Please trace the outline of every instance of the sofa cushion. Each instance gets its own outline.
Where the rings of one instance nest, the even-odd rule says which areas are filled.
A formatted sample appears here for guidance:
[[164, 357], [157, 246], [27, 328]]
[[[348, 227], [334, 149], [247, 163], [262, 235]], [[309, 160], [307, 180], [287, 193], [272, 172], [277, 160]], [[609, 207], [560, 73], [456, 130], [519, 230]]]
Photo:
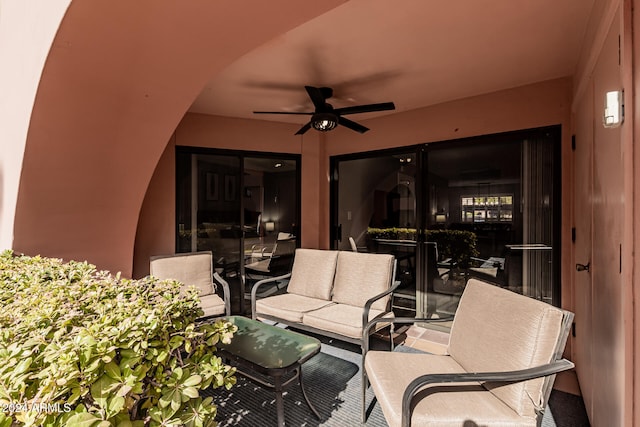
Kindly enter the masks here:
[[[362, 338], [363, 327], [362, 322], [363, 308], [345, 304], [333, 304], [317, 310], [311, 311], [307, 313], [303, 316], [302, 323], [309, 326], [353, 338], [360, 339]], [[369, 313], [369, 320], [381, 315], [384, 311], [371, 309]], [[393, 313], [387, 312], [384, 317], [393, 317]], [[378, 329], [387, 325], [380, 323]]]
[[[450, 334], [449, 353], [467, 372], [507, 371], [524, 369], [548, 363], [552, 360], [561, 329], [563, 313], [560, 309], [547, 304], [475, 279], [470, 279], [460, 301]], [[520, 415], [535, 417], [535, 409], [542, 401], [543, 378], [509, 385], [493, 384], [484, 385]]]
[[304, 314], [310, 311], [320, 309], [333, 303], [323, 299], [313, 298], [295, 294], [288, 293], [286, 294], [276, 295], [261, 299], [256, 301], [256, 314], [258, 317], [262, 314], [274, 316], [289, 322], [302, 322]]
[[[465, 383], [456, 386], [450, 385], [432, 386], [439, 391], [456, 390], [455, 392], [444, 392], [429, 394], [416, 404], [412, 416], [411, 426], [421, 426], [458, 427], [463, 425], [486, 426], [536, 426], [536, 418], [521, 417], [501, 400], [477, 383]], [[413, 379], [421, 375], [436, 373], [460, 373], [465, 371], [452, 357], [439, 355], [392, 352], [369, 351], [365, 360], [365, 369], [381, 408], [390, 427], [399, 427], [401, 423], [402, 398], [405, 389]]]
[[[332, 300], [336, 302], [361, 307], [371, 298], [385, 291], [391, 286], [395, 256], [386, 254], [360, 253], [344, 251], [340, 251], [338, 255]], [[371, 307], [379, 310], [385, 310], [390, 296], [386, 296], [375, 302]]]
[[202, 296], [214, 294], [214, 285], [212, 279], [212, 256], [211, 252], [201, 252], [197, 253], [180, 254], [165, 256], [156, 256], [151, 258], [150, 267], [150, 274], [160, 279], [172, 279], [180, 282], [188, 287], [193, 286], [197, 289], [200, 296]]
[[327, 300], [331, 300], [331, 295], [335, 273], [338, 251], [310, 249], [297, 249], [295, 252], [295, 257], [287, 292], [298, 295]]

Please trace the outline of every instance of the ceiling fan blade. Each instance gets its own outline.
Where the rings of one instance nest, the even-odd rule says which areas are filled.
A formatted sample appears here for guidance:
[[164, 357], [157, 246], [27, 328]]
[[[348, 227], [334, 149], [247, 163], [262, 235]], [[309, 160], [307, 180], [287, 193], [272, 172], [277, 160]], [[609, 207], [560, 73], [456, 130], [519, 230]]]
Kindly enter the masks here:
[[394, 110], [395, 106], [393, 102], [387, 102], [383, 103], [370, 104], [355, 106], [339, 108], [334, 110], [335, 113], [341, 115], [353, 114], [360, 113], [381, 111]]
[[368, 128], [348, 119], [344, 118], [345, 117], [340, 117], [338, 120], [338, 124], [346, 127], [357, 132], [361, 133], [361, 134], [366, 132], [369, 130]]
[[301, 135], [308, 131], [311, 127], [311, 122], [309, 122], [301, 128], [294, 134], [297, 135]]
[[305, 88], [316, 109], [324, 109], [326, 102], [325, 98], [323, 95], [321, 88], [310, 86], [305, 86]]
[[313, 112], [293, 112], [273, 111], [255, 111], [252, 113], [257, 114], [278, 114], [297, 115], [311, 115], [315, 113]]

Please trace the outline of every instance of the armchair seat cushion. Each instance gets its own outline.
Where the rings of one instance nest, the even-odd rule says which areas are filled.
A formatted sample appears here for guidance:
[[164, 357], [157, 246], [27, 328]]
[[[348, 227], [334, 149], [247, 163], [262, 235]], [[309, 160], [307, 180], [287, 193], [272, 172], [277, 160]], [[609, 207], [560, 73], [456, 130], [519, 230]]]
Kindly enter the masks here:
[[261, 299], [256, 301], [256, 309], [258, 313], [277, 317], [286, 321], [300, 323], [307, 312], [320, 309], [333, 304], [331, 301], [289, 293], [277, 295]]
[[[302, 321], [306, 325], [319, 329], [353, 338], [361, 338], [363, 332], [362, 323], [363, 311], [362, 307], [358, 307], [346, 304], [332, 304], [317, 310], [312, 311], [305, 314]], [[369, 321], [381, 315], [385, 311], [372, 308], [369, 313]], [[386, 312], [384, 317], [388, 317], [393, 318], [393, 312]], [[380, 328], [387, 326], [383, 323], [379, 323]]]
[[[152, 256], [150, 260], [150, 274], [160, 279], [171, 279], [181, 283], [181, 293], [185, 293], [190, 288], [196, 288], [200, 301], [200, 307], [204, 313], [203, 317], [217, 316], [230, 313], [230, 292], [228, 283], [215, 272], [213, 266], [213, 254], [209, 251]], [[216, 292], [221, 286], [223, 299]]]
[[215, 294], [210, 294], [208, 295], [200, 296], [200, 305], [204, 313], [203, 317], [218, 315], [225, 312], [225, 303], [223, 299], [219, 295]]
[[[418, 426], [458, 427], [464, 425], [492, 426], [536, 426], [536, 419], [520, 416], [501, 400], [478, 383], [467, 383], [455, 385], [437, 385], [429, 388], [440, 392], [430, 394], [426, 389], [418, 394], [426, 396], [416, 404], [413, 412], [411, 425]], [[365, 368], [381, 408], [390, 427], [399, 427], [401, 423], [401, 415], [402, 399], [405, 388], [417, 377], [425, 374], [460, 373], [466, 372], [452, 357], [439, 355], [370, 351], [365, 360]]]
[[[558, 337], [561, 331], [563, 314], [561, 310], [543, 302], [514, 293], [475, 279], [470, 279], [460, 301], [450, 336], [449, 353], [469, 372], [488, 372], [516, 370], [530, 368], [548, 363], [552, 360]], [[484, 385], [495, 395], [523, 416], [535, 416], [535, 410], [542, 403], [544, 377], [533, 380], [506, 385], [498, 383]], [[482, 333], [478, 333], [478, 325], [482, 325]]]
[[[188, 287], [193, 286], [197, 289], [200, 296], [211, 295], [215, 293], [212, 279], [211, 252], [199, 252], [201, 253], [183, 254], [164, 256], [152, 257], [150, 271], [152, 275], [162, 279], [172, 279], [182, 283]], [[187, 291], [184, 287], [180, 291]]]

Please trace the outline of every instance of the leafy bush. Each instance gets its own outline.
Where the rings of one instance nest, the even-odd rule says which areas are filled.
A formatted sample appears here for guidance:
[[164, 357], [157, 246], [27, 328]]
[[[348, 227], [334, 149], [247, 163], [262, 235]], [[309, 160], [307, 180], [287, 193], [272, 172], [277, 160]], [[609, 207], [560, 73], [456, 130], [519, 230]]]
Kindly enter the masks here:
[[439, 255], [444, 258], [451, 258], [453, 262], [457, 263], [464, 267], [469, 264], [471, 257], [478, 256], [477, 246], [477, 238], [476, 234], [470, 231], [460, 230], [427, 230], [427, 241], [432, 241], [437, 243]]
[[373, 238], [388, 239], [400, 239], [415, 240], [417, 232], [415, 228], [399, 228], [395, 227], [383, 228], [377, 228], [369, 227], [367, 231], [368, 236]]
[[0, 254], [0, 402], [0, 427], [19, 426], [120, 427], [166, 426], [215, 426], [216, 409], [210, 397], [203, 399], [199, 392], [209, 387], [231, 387], [235, 382], [234, 369], [224, 364], [215, 354], [217, 342], [228, 342], [237, 328], [233, 324], [219, 320], [208, 325], [194, 322], [202, 313], [195, 290], [180, 295], [180, 285], [173, 281], [160, 281], [150, 277], [139, 280], [130, 280], [100, 272], [85, 262], [69, 262], [39, 257], [15, 256], [10, 250]]

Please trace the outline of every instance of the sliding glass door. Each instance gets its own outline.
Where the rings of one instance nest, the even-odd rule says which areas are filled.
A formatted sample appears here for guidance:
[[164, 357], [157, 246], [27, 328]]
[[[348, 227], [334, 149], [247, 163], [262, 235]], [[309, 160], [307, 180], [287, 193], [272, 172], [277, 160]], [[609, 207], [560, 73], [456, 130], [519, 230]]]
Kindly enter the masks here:
[[229, 282], [232, 290], [232, 310], [238, 312], [245, 312], [244, 298], [248, 279], [254, 277], [249, 271], [251, 266], [261, 262], [262, 274], [278, 273], [274, 270], [277, 263], [270, 261], [279, 240], [286, 240], [278, 250], [280, 264], [288, 259], [282, 252], [287, 248], [292, 254], [299, 241], [300, 191], [299, 156], [273, 153], [253, 153], [185, 147], [178, 147], [176, 155], [176, 252], [213, 251], [215, 270]]
[[560, 192], [559, 165], [560, 127], [552, 127], [367, 153], [332, 158], [332, 226], [334, 247], [347, 250], [349, 237], [355, 239], [357, 251], [394, 253], [398, 261], [398, 279], [403, 284], [393, 299], [394, 308], [398, 314], [445, 318], [454, 315], [461, 294], [469, 278], [478, 278], [540, 300], [559, 305], [559, 246]]
[[394, 254], [398, 260], [397, 279], [401, 281], [401, 285], [394, 298], [394, 304], [397, 312], [415, 311], [416, 299], [416, 263], [418, 215], [417, 187], [421, 184], [416, 180], [418, 169], [417, 161], [420, 157], [415, 148], [346, 156], [332, 159], [334, 174], [333, 191], [335, 195], [332, 221], [334, 225], [334, 247], [343, 250], [351, 250], [350, 239], [354, 241], [357, 250], [361, 251]]

